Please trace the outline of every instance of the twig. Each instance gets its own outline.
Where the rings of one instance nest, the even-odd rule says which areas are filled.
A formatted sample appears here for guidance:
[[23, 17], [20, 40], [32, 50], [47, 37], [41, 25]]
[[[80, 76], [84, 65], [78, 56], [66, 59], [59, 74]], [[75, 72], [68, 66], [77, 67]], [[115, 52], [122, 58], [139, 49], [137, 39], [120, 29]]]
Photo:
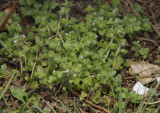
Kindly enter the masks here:
[[154, 102], [144, 102], [142, 103], [150, 105], [160, 103], [160, 101], [156, 101]]
[[152, 25], [152, 27], [159, 36], [160, 36], [160, 33], [155, 26], [156, 25]]
[[8, 60], [4, 58], [0, 57], [0, 61], [3, 61], [16, 66], [19, 68], [20, 66], [12, 61]]
[[57, 95], [60, 91], [64, 85], [65, 83], [70, 77], [68, 77], [68, 78], [64, 80], [64, 81], [60, 86], [58, 90], [54, 95], [55, 98]]
[[[110, 111], [102, 107], [97, 105], [86, 99], [84, 99], [82, 100], [94, 107], [100, 110], [102, 110], [107, 113], [110, 113]], [[71, 92], [79, 98], [80, 98], [80, 95], [76, 92], [74, 90], [70, 90], [69, 88], [70, 93]]]
[[156, 45], [152, 45], [154, 46], [150, 47], [149, 53], [152, 53], [154, 51], [157, 46]]
[[136, 39], [148, 41], [153, 43], [154, 45], [158, 46], [158, 42], [156, 40], [152, 40], [147, 38], [140, 38], [142, 37]]
[[156, 77], [160, 77], [160, 75], [147, 75], [140, 77], [140, 79], [143, 78], [151, 78]]
[[8, 4], [12, 3], [10, 1], [4, 5], [0, 8], [0, 11], [8, 6], [10, 5]]
[[11, 9], [8, 14], [4, 21], [1, 25], [0, 28], [0, 33], [2, 31], [5, 25], [12, 14], [15, 8], [17, 3], [18, 3], [18, 0], [16, 0], [11, 8]]

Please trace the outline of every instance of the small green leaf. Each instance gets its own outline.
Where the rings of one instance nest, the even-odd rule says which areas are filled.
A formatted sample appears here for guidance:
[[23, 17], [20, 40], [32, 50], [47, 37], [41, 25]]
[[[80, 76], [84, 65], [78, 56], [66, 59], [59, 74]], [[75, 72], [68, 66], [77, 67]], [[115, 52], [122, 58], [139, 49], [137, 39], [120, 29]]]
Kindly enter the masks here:
[[82, 65], [83, 64], [77, 64], [74, 69], [75, 72], [78, 73], [81, 71]]
[[33, 0], [26, 0], [27, 4], [27, 5], [31, 6], [30, 5], [34, 4], [35, 1]]
[[50, 4], [50, 8], [53, 9], [55, 9], [59, 4], [55, 2], [52, 1]]
[[19, 0], [19, 4], [21, 5], [25, 5], [26, 4], [25, 0]]
[[19, 51], [19, 57], [23, 57], [25, 55], [23, 51]]
[[28, 95], [24, 90], [14, 86], [11, 86], [10, 90], [12, 95], [16, 98], [24, 103], [25, 103], [25, 101], [24, 97], [27, 98], [28, 98]]
[[41, 64], [43, 66], [47, 66], [49, 64], [45, 61], [42, 61]]
[[57, 77], [53, 75], [51, 76], [49, 76], [48, 82], [51, 83], [57, 80]]
[[129, 67], [131, 63], [130, 60], [131, 59], [126, 59], [125, 64], [124, 62], [124, 66]]
[[82, 91], [81, 93], [81, 97], [84, 97], [82, 98], [87, 97], [88, 94], [86, 92]]
[[38, 88], [39, 85], [37, 81], [33, 81], [30, 86], [33, 90], [34, 89]]

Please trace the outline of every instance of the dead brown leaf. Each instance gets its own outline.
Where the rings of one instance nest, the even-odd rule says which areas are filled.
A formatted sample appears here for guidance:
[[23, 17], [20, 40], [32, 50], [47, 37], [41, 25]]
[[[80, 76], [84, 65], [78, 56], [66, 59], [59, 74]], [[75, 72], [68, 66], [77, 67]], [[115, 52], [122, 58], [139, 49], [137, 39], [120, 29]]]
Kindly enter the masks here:
[[160, 66], [145, 62], [136, 62], [133, 61], [132, 60], [131, 65], [129, 69], [129, 74], [133, 76], [135, 74], [137, 74], [140, 78], [144, 78], [143, 79], [139, 79], [140, 82], [144, 85], [153, 81], [157, 78], [153, 77], [149, 77], [148, 79], [148, 76], [151, 76], [156, 73], [159, 69], [160, 71]]

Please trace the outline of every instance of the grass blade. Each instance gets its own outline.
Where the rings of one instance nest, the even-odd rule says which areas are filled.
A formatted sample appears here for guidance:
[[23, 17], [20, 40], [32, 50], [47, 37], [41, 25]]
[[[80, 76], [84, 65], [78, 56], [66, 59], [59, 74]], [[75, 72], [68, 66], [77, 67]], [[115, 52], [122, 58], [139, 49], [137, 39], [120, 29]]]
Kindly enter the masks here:
[[3, 95], [2, 97], [3, 99], [8, 108], [9, 108], [10, 112], [13, 112], [10, 106], [7, 101], [4, 97]]
[[0, 76], [0, 80], [1, 79], [9, 75], [11, 73], [7, 73], [7, 74]]
[[42, 113], [45, 113], [41, 108], [32, 102], [37, 109]]
[[61, 102], [58, 98], [58, 102], [70, 113], [73, 113]]
[[[152, 92], [147, 102], [148, 104], [149, 102], [152, 98], [154, 95], [154, 93]], [[160, 84], [160, 83], [159, 81], [154, 90], [155, 91], [157, 91], [158, 87]], [[141, 111], [141, 113], [143, 113], [145, 109], [147, 106], [147, 105], [146, 103], [144, 107]]]
[[43, 99], [47, 104], [51, 110], [55, 113], [57, 113], [50, 105], [48, 102], [46, 102], [46, 100], [41, 97]]
[[32, 99], [32, 97], [30, 97], [26, 103], [25, 103], [20, 112], [21, 113], [23, 113], [25, 109], [28, 105]]
[[95, 109], [86, 103], [85, 104], [89, 107], [96, 113], [98, 113]]
[[16, 72], [16, 70], [12, 70], [14, 71], [11, 73], [13, 73], [8, 82], [4, 89], [0, 95], [0, 101], [2, 97], [6, 91], [12, 80]]
[[76, 105], [76, 101], [74, 101], [73, 104], [74, 108], [74, 112], [76, 109], [77, 113], [80, 113], [77, 108]]

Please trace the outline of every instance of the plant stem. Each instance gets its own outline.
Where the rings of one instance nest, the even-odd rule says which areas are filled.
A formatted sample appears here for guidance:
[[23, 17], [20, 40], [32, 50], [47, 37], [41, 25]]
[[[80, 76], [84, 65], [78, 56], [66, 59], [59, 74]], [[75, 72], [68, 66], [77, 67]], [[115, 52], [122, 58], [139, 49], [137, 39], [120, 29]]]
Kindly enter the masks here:
[[31, 78], [32, 78], [36, 64], [38, 56], [38, 46], [37, 49], [36, 57], [34, 65], [32, 69]]

